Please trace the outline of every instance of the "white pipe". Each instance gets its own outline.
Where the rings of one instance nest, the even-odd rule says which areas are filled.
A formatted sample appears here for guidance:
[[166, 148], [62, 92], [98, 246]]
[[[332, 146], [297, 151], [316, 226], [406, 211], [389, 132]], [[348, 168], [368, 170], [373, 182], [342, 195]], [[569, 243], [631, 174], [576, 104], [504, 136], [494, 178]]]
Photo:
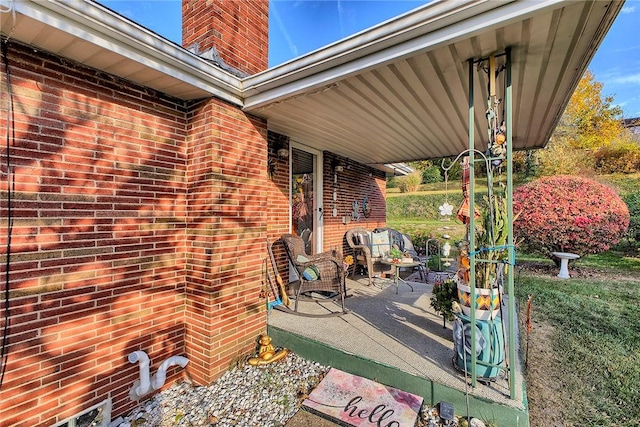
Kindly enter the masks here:
[[135, 351], [129, 354], [128, 359], [130, 363], [134, 363], [139, 362], [140, 380], [135, 382], [130, 392], [131, 399], [136, 399], [148, 393], [150, 389], [149, 356], [143, 351]]
[[136, 400], [145, 395], [151, 391], [161, 388], [165, 382], [167, 369], [173, 366], [178, 365], [184, 368], [189, 361], [186, 357], [180, 356], [172, 356], [167, 359], [161, 364], [153, 378], [150, 381], [150, 361], [148, 355], [143, 351], [135, 351], [129, 354], [128, 359], [130, 363], [139, 363], [140, 379], [135, 381], [130, 392], [130, 396], [132, 400]]
[[189, 361], [186, 357], [180, 356], [171, 356], [162, 363], [158, 369], [152, 380], [152, 386], [155, 391], [160, 388], [164, 385], [166, 378], [166, 372], [169, 367], [173, 366], [178, 365], [183, 368], [186, 366]]

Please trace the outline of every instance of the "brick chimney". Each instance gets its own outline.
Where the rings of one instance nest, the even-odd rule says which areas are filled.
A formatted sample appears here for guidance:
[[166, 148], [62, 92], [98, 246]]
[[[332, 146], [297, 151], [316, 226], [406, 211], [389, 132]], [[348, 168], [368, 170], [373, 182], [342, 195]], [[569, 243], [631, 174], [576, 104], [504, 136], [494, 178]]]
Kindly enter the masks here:
[[269, 0], [182, 0], [182, 43], [185, 48], [191, 49], [197, 42], [199, 54], [205, 52], [213, 47], [226, 65], [247, 74], [255, 74], [268, 68], [268, 11]]

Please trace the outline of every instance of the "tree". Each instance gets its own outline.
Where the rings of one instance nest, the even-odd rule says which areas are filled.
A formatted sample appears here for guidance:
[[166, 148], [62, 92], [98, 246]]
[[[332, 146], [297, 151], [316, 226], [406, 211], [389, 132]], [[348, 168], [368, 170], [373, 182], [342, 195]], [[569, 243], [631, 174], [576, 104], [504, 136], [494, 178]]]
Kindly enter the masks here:
[[624, 126], [622, 119], [622, 110], [616, 106], [612, 106], [613, 100], [612, 96], [602, 97], [603, 84], [596, 81], [593, 74], [587, 71], [581, 80], [565, 110], [546, 148], [539, 151], [539, 175], [569, 174], [578, 175], [591, 175], [595, 173], [611, 173], [612, 168], [617, 172], [631, 173], [639, 170], [638, 163], [640, 156], [640, 144], [633, 139], [633, 135]]
[[608, 146], [622, 136], [624, 128], [622, 120], [622, 111], [620, 107], [611, 105], [614, 101], [612, 96], [602, 97], [603, 83], [596, 81], [592, 73], [587, 70], [581, 79], [568, 104], [563, 114], [554, 136], [567, 139], [574, 148], [593, 150]]

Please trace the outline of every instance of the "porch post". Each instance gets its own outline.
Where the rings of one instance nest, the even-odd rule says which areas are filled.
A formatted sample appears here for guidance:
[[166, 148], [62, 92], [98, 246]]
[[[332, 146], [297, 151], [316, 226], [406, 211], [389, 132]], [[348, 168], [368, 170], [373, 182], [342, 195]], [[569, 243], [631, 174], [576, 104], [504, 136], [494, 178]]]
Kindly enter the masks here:
[[469, 123], [468, 127], [469, 161], [469, 220], [468, 229], [470, 272], [469, 286], [471, 294], [470, 313], [471, 335], [470, 339], [471, 361], [471, 386], [476, 388], [477, 382], [476, 329], [476, 311], [474, 307], [474, 302], [476, 285], [475, 280], [476, 266], [474, 250], [475, 246], [475, 171], [474, 150], [475, 146], [474, 135], [474, 62], [472, 58], [468, 61], [469, 67]]
[[508, 349], [509, 371], [510, 399], [515, 399], [515, 321], [515, 299], [514, 284], [515, 252], [513, 230], [513, 180], [512, 123], [512, 109], [513, 105], [512, 101], [511, 48], [506, 48], [506, 64], [505, 113], [506, 137], [507, 151], [506, 155], [507, 169], [507, 203], [508, 225], [508, 261], [509, 265], [507, 277], [508, 309]]

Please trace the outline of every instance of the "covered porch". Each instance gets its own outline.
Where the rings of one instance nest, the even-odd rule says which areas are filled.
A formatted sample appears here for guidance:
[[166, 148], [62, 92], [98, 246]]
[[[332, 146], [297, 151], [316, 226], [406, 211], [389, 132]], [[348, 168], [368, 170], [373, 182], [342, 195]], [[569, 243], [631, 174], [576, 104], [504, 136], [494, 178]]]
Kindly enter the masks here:
[[[414, 290], [401, 283], [398, 294], [390, 280], [376, 279], [374, 285], [367, 287], [367, 276], [356, 276], [354, 280], [347, 279], [348, 296], [346, 303], [348, 314], [321, 318], [296, 315], [273, 309], [268, 316], [268, 332], [276, 344], [290, 349], [304, 357], [423, 397], [426, 404], [432, 406], [442, 401], [453, 403], [456, 414], [466, 415], [468, 398], [469, 415], [488, 421], [495, 420], [498, 425], [529, 426], [525, 384], [520, 359], [516, 358], [515, 375], [515, 399], [510, 399], [509, 375], [500, 375], [497, 380], [489, 383], [478, 382], [473, 388], [469, 377], [466, 385], [464, 373], [455, 367], [453, 361], [454, 353], [451, 321], [444, 328], [442, 318], [430, 306], [432, 283], [420, 282], [418, 274], [414, 273], [408, 278]], [[300, 311], [309, 314], [321, 315], [341, 310], [337, 302], [300, 301]]]

